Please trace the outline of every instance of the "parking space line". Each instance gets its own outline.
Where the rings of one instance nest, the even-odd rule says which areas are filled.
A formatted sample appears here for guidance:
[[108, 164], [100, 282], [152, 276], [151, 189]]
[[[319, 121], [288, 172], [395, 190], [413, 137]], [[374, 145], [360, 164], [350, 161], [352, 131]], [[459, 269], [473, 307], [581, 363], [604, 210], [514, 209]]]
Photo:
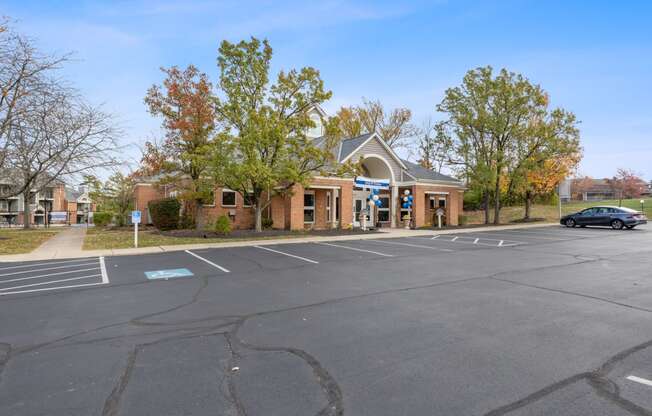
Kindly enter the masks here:
[[272, 252], [290, 257], [296, 258], [304, 261], [316, 264], [320, 264], [318, 263], [320, 262], [306, 258], [288, 253], [276, 250], [261, 246], [254, 245], [253, 247], [256, 248]]
[[431, 238], [433, 240], [438, 238], [442, 235], [439, 234], [434, 236]]
[[412, 247], [429, 249], [437, 251], [448, 252], [454, 252], [454, 250], [447, 249], [429, 246], [416, 244], [404, 243], [395, 242], [391, 242], [380, 240], [364, 240], [365, 242], [374, 243], [388, 244], [393, 245], [398, 245]]
[[23, 271], [14, 272], [2, 274], [0, 274], [0, 277], [10, 276], [12, 275], [23, 274], [33, 272], [38, 272], [43, 271], [60, 269], [77, 267], [91, 265], [96, 264], [95, 260], [93, 262], [77, 264], [73, 265], [61, 266], [48, 268], [34, 269]]
[[560, 231], [559, 233], [545, 232], [538, 232], [515, 230], [503, 230], [501, 231], [495, 231], [494, 233], [506, 234], [511, 235], [517, 235], [522, 234], [526, 236], [530, 236], [530, 235], [534, 236], [553, 237], [551, 236], [558, 237], [592, 237], [585, 234], [572, 234], [565, 231]]
[[[538, 239], [554, 241], [572, 241], [574, 238], [554, 238], [547, 236], [543, 236], [525, 235], [522, 237], [527, 238]], [[492, 236], [498, 238], [506, 236], [512, 237], [518, 234], [514, 234], [498, 231], [492, 231], [490, 232], [478, 232], [477, 235], [485, 235]], [[489, 239], [491, 238], [486, 238]]]
[[318, 242], [314, 244], [316, 244], [329, 246], [342, 248], [345, 249], [356, 251], [369, 253], [387, 257], [393, 257], [393, 255], [378, 252], [374, 251], [351, 247], [336, 244], [328, 243], [320, 243]]
[[456, 240], [460, 237], [456, 236], [450, 241], [454, 241], [452, 242], [456, 241], [458, 241]]
[[100, 266], [102, 277], [102, 283], [105, 284], [109, 283], [108, 273], [107, 272], [105, 263], [105, 259], [103, 256], [99, 258]]
[[[92, 275], [70, 278], [57, 280], [37, 283], [6, 288], [0, 289], [0, 292], [11, 290], [19, 289], [29, 287], [39, 286], [51, 284], [64, 282], [78, 280], [95, 277], [101, 277], [101, 274]], [[101, 283], [95, 283], [98, 284], [103, 284]]]
[[652, 387], [652, 381], [647, 379], [642, 378], [635, 376], [631, 375], [625, 378], [628, 380]]
[[229, 270], [213, 262], [198, 255], [194, 253], [189, 250], [185, 250], [185, 252], [195, 257], [200, 260], [201, 260], [210, 265], [226, 273], [227, 273], [231, 272]]
[[[524, 242], [512, 240], [496, 239], [482, 237], [470, 236], [457, 236], [450, 239], [441, 239], [441, 241], [451, 243], [457, 243], [479, 245], [491, 247], [510, 247], [528, 244]], [[494, 242], [496, 243], [490, 243], [484, 242], [481, 240]], [[410, 238], [420, 238], [418, 237], [407, 237]]]
[[72, 273], [88, 271], [100, 269], [99, 265], [98, 267], [89, 268], [76, 270], [72, 271], [67, 271], [52, 273], [41, 275], [9, 279], [10, 280], [0, 280], [0, 284], [8, 283], [13, 282], [19, 281], [36, 279], [40, 278]]
[[473, 243], [474, 244], [478, 244], [479, 240], [479, 238], [475, 238], [475, 239]]
[[31, 264], [24, 264], [20, 265], [1, 268], [0, 267], [0, 271], [8, 270], [13, 269], [29, 267], [36, 267], [46, 265], [53, 265], [67, 263], [88, 261], [90, 259], [86, 258], [81, 258], [83, 259], [79, 259], [60, 261], [43, 263]]

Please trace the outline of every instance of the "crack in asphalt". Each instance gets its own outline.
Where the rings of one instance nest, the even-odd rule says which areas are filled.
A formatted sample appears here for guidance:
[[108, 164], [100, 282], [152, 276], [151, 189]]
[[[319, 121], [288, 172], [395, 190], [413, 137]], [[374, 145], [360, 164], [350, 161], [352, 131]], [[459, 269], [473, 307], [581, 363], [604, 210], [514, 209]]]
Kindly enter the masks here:
[[523, 398], [485, 413], [484, 416], [503, 416], [540, 400], [566, 387], [579, 381], [585, 380], [599, 396], [613, 403], [632, 414], [643, 416], [651, 416], [652, 412], [620, 396], [620, 389], [617, 384], [608, 378], [608, 374], [613, 370], [616, 365], [636, 352], [646, 349], [652, 346], [652, 339], [645, 342], [624, 350], [612, 356], [597, 368], [591, 371], [583, 372], [576, 374], [557, 382], [551, 384]]

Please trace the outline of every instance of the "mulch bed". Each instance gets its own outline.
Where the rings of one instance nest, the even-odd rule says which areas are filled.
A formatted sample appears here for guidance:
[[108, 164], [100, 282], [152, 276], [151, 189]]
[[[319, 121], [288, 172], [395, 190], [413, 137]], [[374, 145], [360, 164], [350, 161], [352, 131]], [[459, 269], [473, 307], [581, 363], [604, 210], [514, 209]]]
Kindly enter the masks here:
[[331, 230], [315, 230], [299, 231], [281, 230], [267, 229], [260, 232], [252, 230], [234, 230], [227, 235], [216, 233], [211, 231], [195, 230], [173, 230], [160, 232], [161, 235], [173, 237], [198, 238], [242, 239], [253, 238], [269, 238], [289, 236], [334, 236], [355, 235], [375, 233], [378, 231], [346, 230], [341, 230], [337, 229]]

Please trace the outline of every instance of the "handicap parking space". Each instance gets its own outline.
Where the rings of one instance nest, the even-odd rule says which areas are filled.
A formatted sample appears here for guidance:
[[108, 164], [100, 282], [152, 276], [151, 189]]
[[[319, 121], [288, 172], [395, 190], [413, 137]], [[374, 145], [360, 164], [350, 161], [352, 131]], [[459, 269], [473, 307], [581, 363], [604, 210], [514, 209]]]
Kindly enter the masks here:
[[109, 280], [106, 270], [104, 257], [93, 257], [80, 259], [68, 260], [37, 261], [17, 263], [9, 263], [5, 265], [0, 265], [0, 296], [15, 295], [31, 293], [46, 292], [95, 286], [108, 284]]

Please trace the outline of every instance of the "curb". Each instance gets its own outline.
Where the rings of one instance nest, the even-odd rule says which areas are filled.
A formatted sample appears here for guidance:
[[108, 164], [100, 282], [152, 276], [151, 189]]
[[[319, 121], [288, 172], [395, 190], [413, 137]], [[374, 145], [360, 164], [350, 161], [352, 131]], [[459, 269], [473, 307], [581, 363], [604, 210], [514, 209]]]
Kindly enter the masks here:
[[137, 255], [213, 248], [221, 248], [244, 247], [254, 245], [272, 245], [293, 244], [315, 242], [322, 242], [377, 239], [397, 238], [415, 236], [428, 236], [438, 234], [460, 234], [490, 231], [534, 228], [545, 226], [558, 225], [558, 223], [545, 222], [547, 223], [523, 224], [479, 227], [455, 229], [447, 229], [439, 231], [434, 229], [422, 230], [413, 230], [393, 229], [372, 234], [366, 234], [331, 236], [300, 237], [294, 238], [254, 240], [214, 243], [156, 246], [151, 247], [95, 250], [61, 253], [54, 256], [40, 256], [29, 253], [25, 254], [0, 256], [0, 263], [7, 262], [77, 258]]

